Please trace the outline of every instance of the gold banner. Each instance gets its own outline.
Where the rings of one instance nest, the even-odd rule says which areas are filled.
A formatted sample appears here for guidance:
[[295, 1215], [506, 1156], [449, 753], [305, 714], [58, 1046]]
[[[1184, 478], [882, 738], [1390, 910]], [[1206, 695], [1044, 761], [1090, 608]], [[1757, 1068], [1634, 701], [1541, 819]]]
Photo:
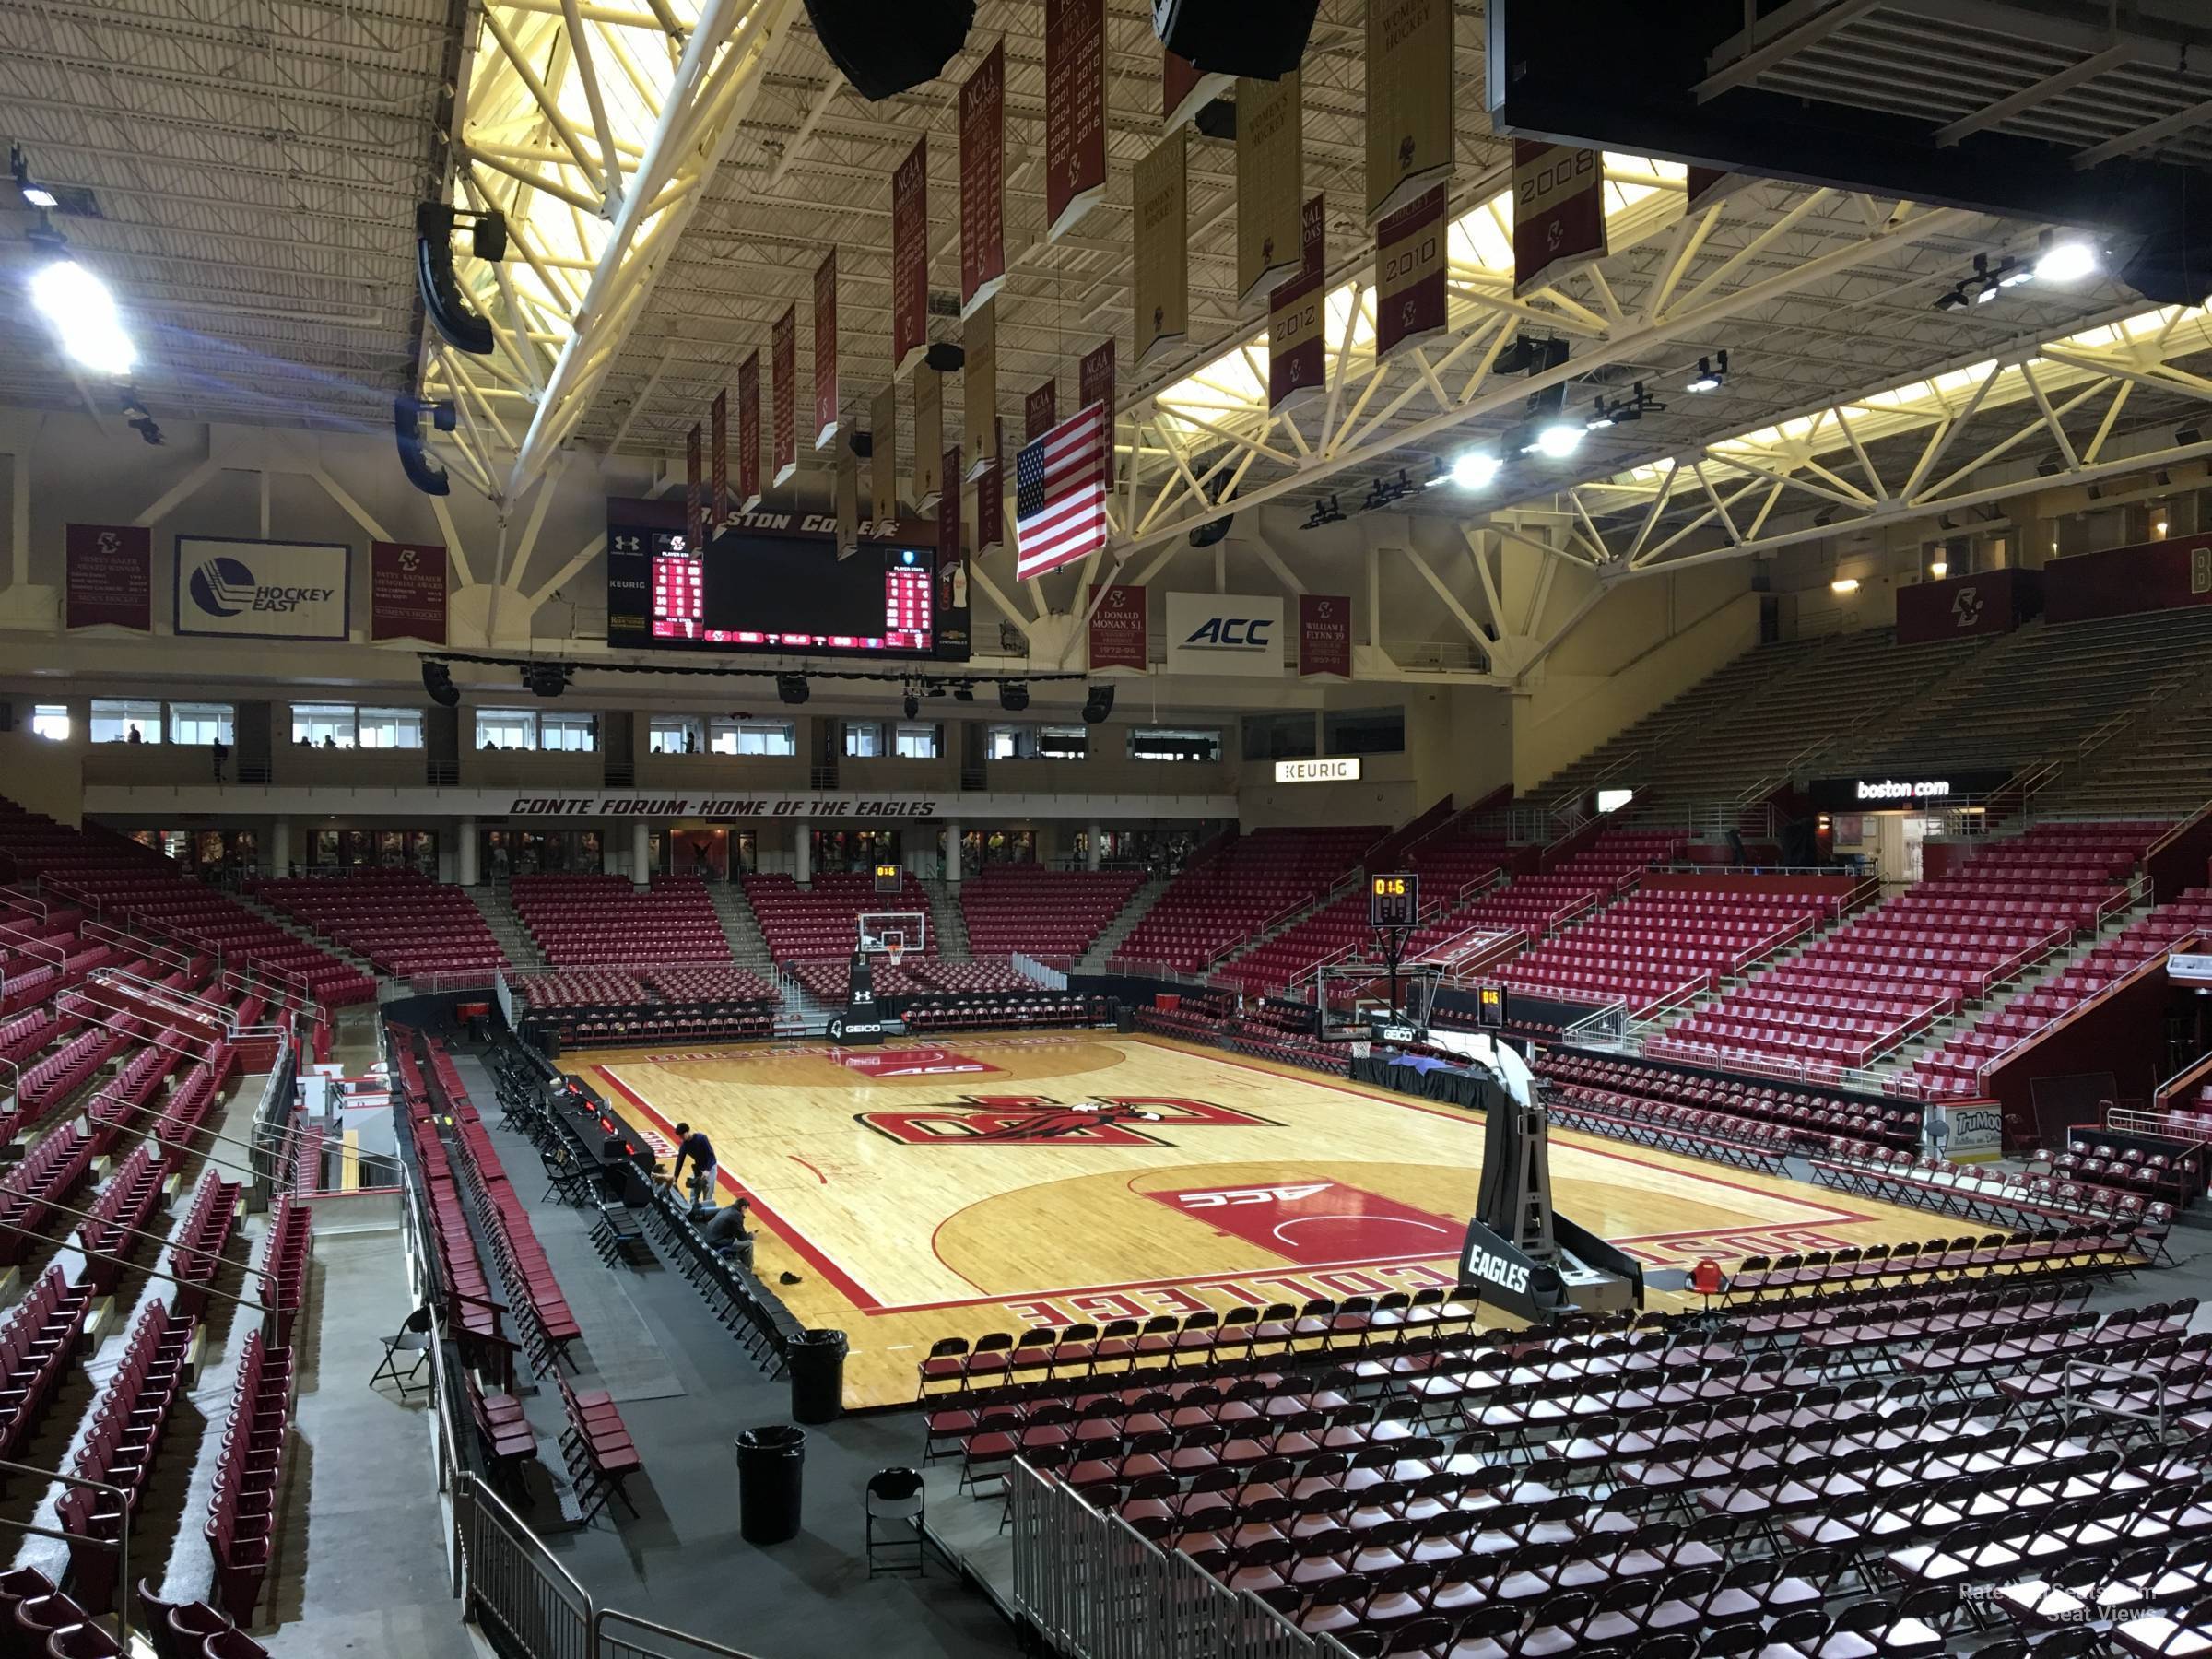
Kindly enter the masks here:
[[1177, 127], [1135, 164], [1134, 178], [1135, 233], [1135, 359], [1139, 371], [1182, 342], [1188, 334], [1187, 147], [1188, 127]]
[[841, 559], [856, 552], [859, 545], [859, 497], [858, 461], [849, 443], [837, 444], [835, 467], [836, 548], [838, 557]]
[[1453, 8], [1450, 0], [1371, 0], [1367, 9], [1366, 103], [1367, 118], [1367, 213], [1371, 222], [1409, 204], [1434, 182], [1448, 180], [1454, 160]]
[[887, 382], [873, 399], [870, 476], [871, 516], [878, 524], [897, 517], [899, 488], [899, 453], [896, 382]]
[[1301, 76], [1295, 70], [1277, 82], [1241, 77], [1237, 84], [1236, 167], [1238, 227], [1238, 282], [1240, 305], [1253, 306], [1277, 284], [1298, 272], [1301, 258], [1302, 149]]
[[914, 375], [913, 466], [911, 508], [917, 512], [929, 512], [935, 506], [942, 490], [942, 412], [943, 375], [924, 364]]
[[973, 480], [996, 465], [995, 301], [984, 300], [968, 319], [963, 327], [964, 367], [962, 371], [963, 429], [962, 447], [968, 479]]

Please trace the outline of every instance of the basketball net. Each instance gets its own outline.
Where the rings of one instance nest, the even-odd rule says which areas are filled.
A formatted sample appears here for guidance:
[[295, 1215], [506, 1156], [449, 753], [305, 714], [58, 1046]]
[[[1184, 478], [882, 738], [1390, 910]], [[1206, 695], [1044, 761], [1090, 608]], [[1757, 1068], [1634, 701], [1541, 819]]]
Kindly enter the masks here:
[[884, 951], [889, 966], [896, 968], [900, 966], [902, 958], [904, 946], [902, 937], [891, 936], [885, 941]]

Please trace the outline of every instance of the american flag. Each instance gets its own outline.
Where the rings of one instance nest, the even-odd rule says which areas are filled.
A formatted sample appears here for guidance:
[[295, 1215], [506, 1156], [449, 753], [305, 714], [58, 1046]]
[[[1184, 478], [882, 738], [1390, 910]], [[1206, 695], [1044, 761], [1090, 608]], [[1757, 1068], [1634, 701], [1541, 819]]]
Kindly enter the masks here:
[[1102, 547], [1107, 538], [1106, 498], [1109, 483], [1109, 410], [1104, 403], [1093, 403], [1021, 449], [1016, 460], [1018, 579], [1027, 579], [1061, 568]]

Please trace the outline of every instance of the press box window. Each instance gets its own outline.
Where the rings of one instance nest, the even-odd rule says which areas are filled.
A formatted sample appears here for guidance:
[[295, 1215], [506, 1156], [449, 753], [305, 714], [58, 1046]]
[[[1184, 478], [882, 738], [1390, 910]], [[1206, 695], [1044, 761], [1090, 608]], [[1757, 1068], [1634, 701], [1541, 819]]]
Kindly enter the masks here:
[[354, 705], [293, 704], [292, 709], [292, 743], [308, 747], [350, 748], [356, 746], [357, 711]]
[[537, 717], [533, 711], [481, 710], [477, 716], [477, 747], [480, 749], [535, 749], [537, 746]]
[[894, 735], [894, 753], [900, 759], [936, 759], [941, 751], [940, 728], [933, 724], [902, 724], [897, 726]]
[[1248, 760], [1265, 760], [1314, 758], [1321, 752], [1315, 743], [1315, 718], [1311, 710], [1247, 717], [1242, 723], [1241, 756]]
[[234, 707], [227, 703], [171, 703], [170, 708], [170, 740], [175, 744], [194, 746], [230, 745], [233, 736]]
[[1129, 733], [1128, 752], [1130, 759], [1142, 760], [1218, 762], [1221, 758], [1221, 733], [1216, 729], [1135, 727]]
[[359, 711], [359, 745], [364, 749], [421, 749], [424, 746], [424, 718], [421, 710], [364, 707]]
[[158, 744], [162, 741], [161, 704], [152, 701], [94, 700], [90, 705], [89, 736], [92, 743], [129, 742], [135, 732], [138, 742]]
[[849, 758], [880, 758], [883, 753], [883, 728], [877, 722], [846, 722], [843, 726], [842, 754]]
[[31, 715], [30, 731], [38, 737], [53, 741], [67, 741], [71, 735], [72, 724], [67, 705], [35, 705]]
[[539, 747], [544, 751], [578, 753], [594, 751], [596, 747], [596, 716], [590, 714], [548, 714], [539, 716]]
[[1331, 755], [1362, 755], [1403, 752], [1405, 746], [1403, 708], [1324, 712], [1324, 750]]
[[678, 754], [698, 753], [700, 747], [700, 722], [692, 716], [660, 716], [652, 718], [649, 724], [649, 752], [656, 754]]
[[741, 756], [794, 757], [796, 753], [794, 726], [788, 723], [762, 722], [741, 722], [724, 719], [712, 722], [710, 747], [715, 754]]

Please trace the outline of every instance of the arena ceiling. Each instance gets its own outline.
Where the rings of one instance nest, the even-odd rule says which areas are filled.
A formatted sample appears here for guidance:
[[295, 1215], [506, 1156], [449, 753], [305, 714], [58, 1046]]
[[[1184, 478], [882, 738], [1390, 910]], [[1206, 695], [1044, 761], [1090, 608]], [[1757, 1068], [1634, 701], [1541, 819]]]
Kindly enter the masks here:
[[[158, 418], [388, 429], [391, 398], [419, 384], [461, 405], [457, 477], [512, 500], [571, 441], [677, 460], [688, 430], [794, 300], [806, 315], [815, 265], [838, 248], [845, 417], [860, 426], [888, 367], [888, 175], [918, 135], [931, 137], [934, 298], [954, 299], [957, 247], [956, 88], [986, 50], [1006, 42], [1008, 282], [998, 303], [1002, 401], [1055, 372], [1067, 398], [1081, 353], [1130, 332], [1130, 169], [1159, 133], [1159, 53], [1146, 5], [1109, 0], [1109, 197], [1066, 237], [1043, 241], [1041, 0], [982, 0], [969, 46], [936, 82], [873, 105], [843, 84], [794, 0], [25, 0], [0, 12], [0, 123], [46, 181], [89, 189], [99, 214], [60, 219], [75, 249], [110, 279], [142, 343], [135, 392]], [[1424, 478], [1474, 444], [1503, 450], [1534, 389], [1564, 383], [1571, 413], [1642, 383], [1665, 409], [1590, 435], [1571, 460], [1505, 459], [1487, 501], [1447, 488], [1409, 495], [1397, 507], [1464, 516], [1509, 500], [1595, 522], [1577, 556], [1649, 568], [1655, 528], [1710, 507], [1704, 477], [1680, 463], [1843, 403], [2018, 355], [2149, 308], [2110, 276], [2008, 288], [1992, 303], [1936, 308], [1978, 255], [2031, 257], [2041, 223], [1856, 189], [1754, 180], [1692, 214], [1680, 167], [1607, 151], [1609, 258], [1522, 301], [1511, 293], [1509, 150], [1486, 114], [1485, 8], [1457, 6], [1458, 140], [1449, 332], [1381, 368], [1367, 347], [1372, 241], [1361, 219], [1363, 0], [1324, 0], [1305, 65], [1306, 182], [1329, 199], [1331, 397], [1299, 418], [1270, 418], [1254, 391], [1265, 323], [1235, 306], [1233, 147], [1201, 139], [1191, 149], [1193, 349], [1142, 382], [1124, 362], [1120, 535], [1134, 551], [1174, 545], [1230, 484], [1238, 500], [1359, 505], [1375, 479]], [[2091, 46], [1983, 39], [1936, 56], [1909, 15], [1957, 5], [1800, 4], [1835, 25], [1735, 73], [1803, 94], [1806, 76], [1856, 87], [1861, 52], [1945, 120], [2063, 127], [2086, 146], [2112, 142], [2113, 94], [2155, 85], [2171, 106], [2125, 105], [2139, 129], [2190, 108], [2185, 82], [2112, 46], [2094, 76]], [[414, 288], [414, 204], [446, 177], [450, 139], [462, 205], [500, 204], [522, 234], [502, 265], [460, 260], [463, 279], [505, 335], [493, 359], [461, 361], [425, 337]], [[34, 326], [0, 339], [0, 401], [112, 412], [115, 389], [76, 382]], [[2113, 433], [2171, 423], [2194, 389], [2139, 379]], [[1568, 339], [1569, 362], [1535, 379], [1494, 368], [1523, 332]], [[1938, 410], [1953, 442], [1994, 442], [2009, 394]], [[1619, 525], [1641, 519], [1668, 463], [1676, 472], [1642, 543], [1624, 552]], [[1713, 394], [1683, 391], [1699, 359], [1729, 352], [1729, 374]], [[2202, 134], [2180, 123], [2150, 142], [2193, 159]], [[2179, 365], [2196, 335], [2166, 330]], [[802, 323], [799, 381], [808, 384], [810, 333]]]

